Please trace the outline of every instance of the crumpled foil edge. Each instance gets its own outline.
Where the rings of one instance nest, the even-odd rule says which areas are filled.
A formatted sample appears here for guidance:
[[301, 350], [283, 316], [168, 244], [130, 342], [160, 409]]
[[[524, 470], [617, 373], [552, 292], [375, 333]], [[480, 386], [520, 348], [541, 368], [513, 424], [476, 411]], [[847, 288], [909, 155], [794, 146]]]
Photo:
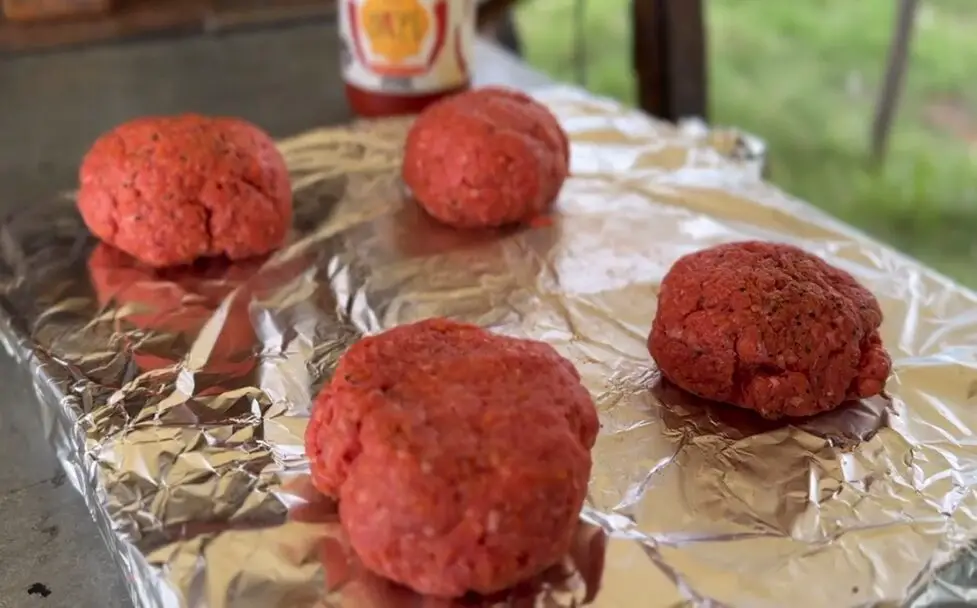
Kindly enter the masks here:
[[67, 380], [57, 378], [65, 371], [64, 367], [43, 353], [32, 348], [22, 332], [15, 328], [7, 302], [0, 297], [0, 308], [6, 313], [0, 316], [0, 342], [14, 362], [29, 371], [45, 438], [51, 447], [70, 484], [81, 497], [114, 563], [120, 570], [134, 607], [161, 608], [178, 604], [177, 596], [161, 572], [150, 566], [144, 555], [133, 546], [112, 531], [110, 518], [100, 500], [95, 461], [88, 456], [78, 418], [72, 407], [72, 399]]

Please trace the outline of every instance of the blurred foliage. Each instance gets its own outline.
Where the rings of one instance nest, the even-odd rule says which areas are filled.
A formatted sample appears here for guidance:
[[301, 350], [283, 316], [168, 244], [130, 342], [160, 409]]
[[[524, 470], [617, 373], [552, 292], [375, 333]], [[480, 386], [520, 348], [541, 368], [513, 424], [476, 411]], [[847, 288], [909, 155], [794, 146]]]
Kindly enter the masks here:
[[[977, 75], [971, 66], [977, 63], [977, 0], [923, 0], [918, 15], [906, 85], [885, 165], [876, 169], [869, 161], [869, 133], [878, 89], [883, 76], [898, 3], [894, 0], [809, 0], [790, 2], [771, 0], [706, 0], [709, 30], [711, 117], [713, 123], [736, 126], [761, 136], [770, 145], [771, 179], [785, 190], [824, 209], [968, 284], [977, 285], [977, 107]], [[586, 12], [588, 89], [631, 103], [635, 90], [631, 72], [629, 0], [589, 0]], [[528, 61], [564, 81], [573, 79], [573, 1], [528, 0], [520, 7], [518, 17]]]

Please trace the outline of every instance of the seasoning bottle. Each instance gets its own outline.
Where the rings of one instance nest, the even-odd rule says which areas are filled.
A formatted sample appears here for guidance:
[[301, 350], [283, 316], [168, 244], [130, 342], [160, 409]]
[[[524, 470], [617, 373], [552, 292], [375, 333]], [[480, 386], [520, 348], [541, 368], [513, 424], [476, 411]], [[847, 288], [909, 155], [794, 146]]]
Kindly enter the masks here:
[[430, 104], [448, 95], [464, 90], [470, 86], [470, 72], [473, 54], [477, 0], [340, 0], [340, 33], [342, 70], [347, 98], [354, 112], [364, 118], [417, 113]]

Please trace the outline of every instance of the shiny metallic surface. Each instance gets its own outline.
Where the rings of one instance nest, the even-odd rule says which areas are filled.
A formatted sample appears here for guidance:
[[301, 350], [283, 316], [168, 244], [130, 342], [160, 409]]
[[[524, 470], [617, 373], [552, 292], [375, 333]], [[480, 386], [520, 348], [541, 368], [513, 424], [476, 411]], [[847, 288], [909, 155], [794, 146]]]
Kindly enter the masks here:
[[[301, 440], [311, 401], [344, 349], [362, 335], [437, 314], [472, 321], [498, 331], [547, 341], [576, 364], [598, 405], [603, 425], [577, 544], [565, 564], [508, 593], [478, 602], [485, 605], [622, 607], [687, 605], [845, 606], [977, 600], [970, 560], [958, 561], [977, 534], [977, 408], [977, 296], [761, 182], [762, 145], [736, 134], [664, 126], [614, 104], [562, 87], [538, 94], [558, 115], [573, 141], [572, 172], [549, 223], [489, 233], [456, 232], [433, 223], [406, 198], [397, 177], [406, 119], [314, 131], [281, 142], [296, 192], [295, 230], [289, 245], [266, 261], [167, 273], [149, 273], [95, 247], [67, 198], [7, 216], [0, 233], [2, 334], [9, 350], [33, 371], [46, 429], [72, 484], [82, 493], [129, 582], [136, 605], [158, 607], [426, 606], [448, 604], [416, 596], [363, 573], [346, 551], [332, 505], [316, 497], [308, 484]], [[662, 383], [645, 346], [660, 278], [678, 256], [706, 246], [749, 237], [800, 244], [854, 274], [880, 298], [886, 317], [883, 336], [895, 362], [888, 395], [804, 421], [770, 423], [739, 410], [698, 401]]]

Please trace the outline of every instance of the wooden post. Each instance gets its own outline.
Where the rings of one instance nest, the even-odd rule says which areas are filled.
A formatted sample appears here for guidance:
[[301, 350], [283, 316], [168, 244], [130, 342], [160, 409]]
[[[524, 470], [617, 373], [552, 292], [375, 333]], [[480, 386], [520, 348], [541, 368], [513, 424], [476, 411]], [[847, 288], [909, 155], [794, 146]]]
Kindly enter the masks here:
[[[498, 21], [521, 0], [482, 0], [477, 3], [477, 26], [479, 30], [489, 27]], [[476, 1], [474, 0], [464, 0], [467, 1]]]
[[871, 135], [872, 156], [875, 162], [883, 161], [887, 151], [887, 145], [893, 119], [897, 110], [903, 88], [904, 77], [907, 66], [913, 27], [919, 0], [899, 0], [899, 4], [896, 27], [890, 48], [885, 78], [877, 102]]
[[637, 82], [639, 107], [658, 118], [674, 121], [688, 117], [708, 118], [707, 77], [707, 49], [703, 2], [699, 0], [632, 0], [633, 24], [633, 59]]

